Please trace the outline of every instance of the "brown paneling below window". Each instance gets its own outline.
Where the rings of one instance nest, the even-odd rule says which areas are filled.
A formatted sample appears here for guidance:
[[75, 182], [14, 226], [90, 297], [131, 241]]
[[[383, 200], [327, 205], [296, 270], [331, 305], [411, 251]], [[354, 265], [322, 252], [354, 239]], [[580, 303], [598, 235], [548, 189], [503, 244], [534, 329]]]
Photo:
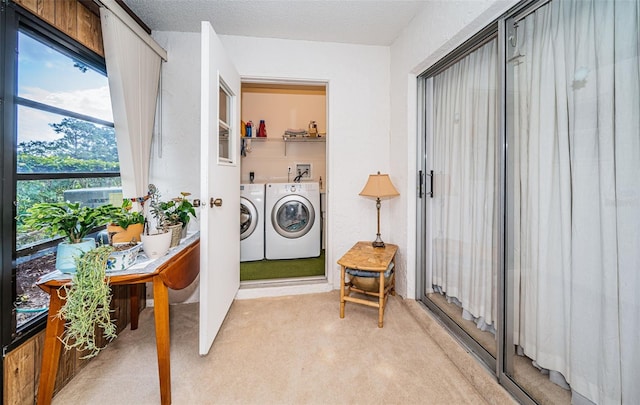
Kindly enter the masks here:
[[60, 30], [98, 54], [104, 57], [104, 54], [101, 31], [100, 18], [95, 12], [87, 7], [79, 0], [12, 0], [16, 3], [56, 28]]

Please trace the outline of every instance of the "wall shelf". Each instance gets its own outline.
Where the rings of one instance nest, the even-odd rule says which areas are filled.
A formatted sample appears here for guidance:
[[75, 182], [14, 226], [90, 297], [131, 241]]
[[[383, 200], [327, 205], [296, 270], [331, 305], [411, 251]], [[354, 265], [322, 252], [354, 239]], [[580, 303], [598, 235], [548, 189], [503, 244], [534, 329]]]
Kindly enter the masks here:
[[282, 138], [284, 142], [284, 154], [286, 157], [287, 153], [287, 143], [290, 142], [325, 142], [326, 140], [326, 136], [322, 137], [308, 137], [310, 136], [304, 137], [305, 136], [297, 137], [291, 137], [284, 135], [283, 134]]
[[246, 140], [264, 142], [269, 141], [278, 141], [282, 140], [284, 143], [284, 156], [288, 155], [287, 154], [287, 143], [292, 142], [299, 142], [303, 143], [307, 142], [314, 143], [322, 142], [322, 143], [326, 142], [326, 136], [320, 137], [296, 137], [282, 136], [282, 138], [266, 137], [242, 137], [243, 147]]

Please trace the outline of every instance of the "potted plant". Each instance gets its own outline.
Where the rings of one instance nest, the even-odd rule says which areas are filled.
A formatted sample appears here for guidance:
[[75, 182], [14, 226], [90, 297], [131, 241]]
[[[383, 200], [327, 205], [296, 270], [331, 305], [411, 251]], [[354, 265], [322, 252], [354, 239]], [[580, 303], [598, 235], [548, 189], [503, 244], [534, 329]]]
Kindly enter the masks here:
[[111, 245], [103, 245], [84, 254], [76, 260], [77, 269], [69, 286], [65, 286], [65, 302], [56, 316], [65, 320], [66, 327], [61, 339], [64, 347], [68, 350], [74, 347], [81, 351], [89, 351], [83, 358], [95, 357], [102, 348], [97, 346], [96, 333], [101, 329], [105, 338], [110, 341], [116, 337], [116, 324], [111, 320], [110, 311], [111, 293], [108, 279], [105, 275], [108, 261], [114, 249]]
[[107, 230], [110, 244], [116, 243], [133, 242], [137, 242], [141, 241], [140, 235], [143, 233], [144, 229], [145, 218], [143, 214], [133, 210], [133, 205], [131, 199], [124, 199], [120, 208], [120, 209], [114, 211], [110, 219], [111, 223], [107, 225]]
[[162, 227], [161, 212], [155, 207], [158, 207], [160, 203], [159, 199], [160, 195], [155, 185], [149, 183], [148, 195], [150, 202], [151, 215], [156, 221], [155, 227], [153, 231], [150, 229], [149, 222], [145, 220], [145, 228], [141, 238], [143, 243], [142, 247], [147, 257], [154, 259], [165, 255], [169, 249], [171, 244], [172, 234]]
[[154, 216], [158, 221], [159, 227], [166, 229], [172, 230], [172, 238], [171, 247], [177, 246], [186, 229], [191, 216], [195, 217], [196, 213], [192, 203], [186, 198], [191, 194], [187, 192], [181, 192], [179, 197], [173, 199], [165, 202], [152, 200], [151, 209]]
[[94, 239], [86, 237], [92, 230], [107, 223], [117, 208], [109, 204], [97, 207], [80, 206], [80, 203], [60, 202], [56, 203], [38, 203], [27, 209], [26, 213], [22, 217], [23, 223], [31, 229], [43, 231], [46, 236], [53, 237], [63, 235], [66, 239], [58, 245], [58, 250], [56, 258], [56, 268], [65, 273], [73, 273], [75, 269], [75, 258], [85, 252], [94, 248], [96, 244]]

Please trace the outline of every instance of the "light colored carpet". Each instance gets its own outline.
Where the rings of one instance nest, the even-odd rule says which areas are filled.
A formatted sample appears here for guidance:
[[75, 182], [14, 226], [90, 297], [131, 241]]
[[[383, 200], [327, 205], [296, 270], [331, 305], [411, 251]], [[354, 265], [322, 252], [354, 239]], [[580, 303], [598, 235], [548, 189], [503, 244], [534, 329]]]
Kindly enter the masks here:
[[[481, 365], [460, 347], [417, 302], [390, 296], [384, 320], [384, 329], [377, 328], [377, 309], [347, 302], [345, 319], [339, 319], [339, 292], [235, 301], [208, 355], [202, 357], [197, 354], [198, 338], [198, 304], [184, 304], [171, 306], [171, 342], [172, 398], [174, 404], [344, 404], [348, 403], [499, 404], [515, 402]], [[143, 310], [138, 331], [126, 330], [64, 388], [54, 398], [53, 404], [158, 404], [159, 398], [153, 308]]]

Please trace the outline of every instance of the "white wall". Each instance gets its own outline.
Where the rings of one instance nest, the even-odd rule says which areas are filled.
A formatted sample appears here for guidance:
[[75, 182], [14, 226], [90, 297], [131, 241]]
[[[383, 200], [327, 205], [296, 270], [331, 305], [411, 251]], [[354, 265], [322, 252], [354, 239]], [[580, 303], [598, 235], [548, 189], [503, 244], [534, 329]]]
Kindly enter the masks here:
[[[327, 263], [331, 282], [337, 289], [339, 269], [335, 261], [357, 241], [374, 239], [376, 230], [374, 201], [358, 196], [369, 174], [378, 171], [389, 173], [401, 196], [383, 202], [381, 228], [383, 240], [400, 245], [397, 263], [397, 289], [400, 296], [416, 298], [415, 282], [416, 204], [416, 76], [513, 5], [516, 0], [432, 1], [423, 12], [416, 17], [391, 47], [383, 47], [231, 36], [220, 37], [242, 78], [324, 81], [328, 83], [327, 163], [326, 172], [328, 211]], [[169, 53], [169, 62], [163, 65], [163, 121], [162, 158], [158, 154], [159, 144], [155, 142], [151, 166], [151, 179], [167, 197], [187, 190], [199, 198], [199, 76], [199, 33], [154, 32], [153, 36]], [[197, 297], [197, 292], [183, 292]], [[305, 59], [299, 55], [313, 55]]]
[[[389, 47], [383, 47], [231, 36], [221, 36], [222, 41], [242, 77], [320, 81], [327, 82], [327, 164], [328, 236], [326, 258], [332, 284], [338, 289], [339, 268], [336, 262], [357, 240], [374, 240], [376, 231], [376, 214], [374, 201], [358, 196], [370, 173], [385, 172], [389, 170], [388, 136], [389, 132]], [[389, 224], [389, 212], [383, 211], [383, 231]]]
[[427, 8], [413, 19], [411, 23], [390, 48], [391, 61], [390, 124], [391, 129], [389, 141], [390, 149], [391, 175], [401, 195], [399, 203], [391, 205], [393, 227], [391, 231], [392, 239], [402, 247], [397, 260], [397, 288], [401, 295], [412, 298], [418, 298], [416, 291], [416, 205], [417, 117], [417, 76], [471, 36], [493, 21], [514, 4], [515, 0], [471, 0], [467, 1], [435, 1], [427, 3]]
[[[338, 289], [339, 268], [335, 262], [358, 240], [374, 240], [376, 231], [375, 201], [358, 196], [370, 173], [389, 171], [389, 47], [383, 47], [228, 36], [220, 37], [242, 77], [256, 79], [274, 79], [319, 81], [327, 83], [327, 162], [326, 173], [328, 217], [328, 236], [326, 258], [331, 284]], [[200, 112], [199, 68], [200, 64], [199, 37], [198, 33], [154, 32], [153, 36], [168, 52], [170, 61], [163, 65], [163, 131], [161, 144], [154, 142], [150, 178], [167, 197], [183, 191], [189, 191], [199, 198], [199, 140]], [[390, 210], [382, 210], [382, 233], [387, 242], [396, 242], [384, 231], [389, 228]], [[188, 291], [181, 294], [191, 300], [197, 297], [197, 291]], [[158, 153], [160, 145], [162, 150], [162, 158]], [[313, 55], [307, 59], [299, 55]]]
[[[200, 34], [193, 33], [153, 32], [153, 37], [168, 53], [168, 62], [162, 64], [161, 78], [162, 82], [162, 113], [160, 122], [155, 123], [161, 134], [156, 131], [153, 142], [150, 169], [150, 182], [158, 187], [164, 200], [178, 196], [182, 191], [193, 193], [189, 198], [200, 198]], [[170, 290], [170, 302], [198, 301], [198, 283], [191, 286], [179, 291]], [[190, 220], [189, 230], [199, 229], [197, 220]], [[153, 288], [147, 288], [147, 296], [151, 296]]]
[[155, 126], [162, 131], [154, 133], [150, 171], [150, 181], [159, 188], [163, 198], [177, 197], [181, 191], [191, 192], [193, 198], [199, 198], [200, 142], [200, 35], [196, 33], [183, 33], [153, 32], [155, 40], [168, 52], [168, 62], [162, 64], [162, 118]]

